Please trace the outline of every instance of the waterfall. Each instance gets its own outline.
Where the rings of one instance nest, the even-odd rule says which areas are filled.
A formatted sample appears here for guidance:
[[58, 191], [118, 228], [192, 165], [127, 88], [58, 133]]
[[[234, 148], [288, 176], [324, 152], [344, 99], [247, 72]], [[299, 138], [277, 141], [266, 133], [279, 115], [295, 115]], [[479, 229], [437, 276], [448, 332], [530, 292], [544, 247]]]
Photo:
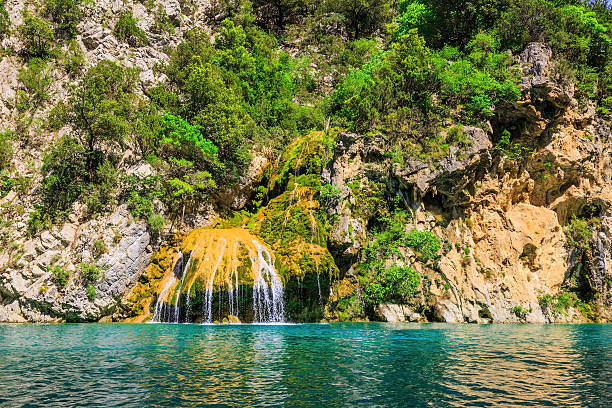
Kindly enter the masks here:
[[165, 301], [170, 288], [176, 283], [176, 279], [173, 275], [167, 280], [163, 289], [158, 296], [156, 304], [153, 315], [152, 321], [159, 322], [163, 322], [163, 312], [166, 308], [167, 304]]
[[[244, 320], [259, 322], [284, 322], [284, 291], [282, 279], [276, 270], [274, 257], [269, 249], [246, 229], [234, 228], [232, 229], [202, 229], [192, 231], [183, 241], [172, 267], [165, 274], [153, 313], [152, 321], [179, 322], [192, 320], [194, 306], [191, 295], [195, 289], [195, 296], [203, 302], [201, 309], [203, 322], [211, 323], [217, 320], [229, 321]], [[252, 285], [253, 315], [248, 307], [244, 307], [246, 288]], [[186, 295], [183, 318], [181, 316], [181, 294], [186, 291]], [[242, 298], [243, 306], [239, 305]], [[188, 259], [184, 254], [189, 254]]]
[[[182, 290], [184, 279], [188, 272], [191, 263], [192, 257], [194, 251], [191, 252], [189, 257], [186, 263], [184, 268], [182, 268], [183, 253], [179, 251], [179, 258], [180, 264], [177, 260], [177, 265], [179, 265], [182, 270], [182, 275], [178, 290], [176, 297], [174, 308], [175, 315], [174, 322], [179, 324], [180, 312], [180, 297]], [[187, 295], [189, 298], [189, 290]], [[188, 298], [186, 302], [189, 302]]]
[[212, 270], [212, 274], [209, 275], [205, 294], [204, 309], [204, 317], [206, 318], [206, 322], [212, 323], [212, 310], [213, 290], [215, 275], [218, 269], [225, 252], [227, 245], [227, 241], [224, 239], [222, 239], [223, 243], [221, 244], [222, 248], [219, 252], [219, 256], [215, 266]]
[[253, 264], [257, 266], [254, 278], [253, 291], [253, 298], [254, 320], [260, 322], [284, 322], [284, 292], [281, 278], [276, 271], [274, 267], [274, 263], [270, 254], [267, 249], [253, 239], [253, 243], [257, 249], [257, 258], [252, 260]]

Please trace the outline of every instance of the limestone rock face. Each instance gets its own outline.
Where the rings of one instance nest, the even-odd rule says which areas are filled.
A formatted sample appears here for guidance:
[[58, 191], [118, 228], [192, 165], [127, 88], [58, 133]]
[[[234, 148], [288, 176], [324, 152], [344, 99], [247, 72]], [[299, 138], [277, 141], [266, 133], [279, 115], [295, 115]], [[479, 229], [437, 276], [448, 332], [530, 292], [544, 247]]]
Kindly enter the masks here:
[[[31, 132], [30, 140], [22, 145], [14, 144], [13, 170], [32, 183], [27, 193], [21, 194], [11, 191], [0, 199], [4, 219], [10, 221], [0, 254], [0, 322], [49, 321], [94, 321], [112, 316], [121, 304], [123, 295], [133, 287], [149, 262], [152, 251], [160, 245], [159, 237], [152, 237], [143, 222], [134, 219], [125, 206], [114, 209], [112, 213], [90, 218], [81, 204], [74, 205], [64, 224], [36, 234], [28, 232], [28, 222], [38, 200], [42, 180], [40, 168], [45, 150], [56, 139], [70, 132], [69, 125], [57, 131]], [[209, 0], [198, 0], [185, 3], [176, 0], [156, 1], [147, 5], [137, 1], [102, 0], [83, 4], [83, 15], [74, 40], [84, 54], [84, 71], [105, 58], [123, 66], [138, 69], [140, 82], [135, 88], [138, 94], [168, 79], [154, 67], [168, 60], [164, 47], [178, 45], [186, 31], [195, 28], [207, 30], [205, 15], [210, 7]], [[0, 58], [0, 131], [15, 129], [23, 115], [16, 110], [15, 101], [22, 84], [17, 77], [24, 64], [15, 54], [23, 48], [17, 30], [13, 29], [2, 41], [2, 48], [13, 52], [3, 52]], [[79, 78], [70, 78], [59, 63], [51, 63], [46, 73], [50, 76], [49, 101], [42, 109], [32, 113], [32, 123], [45, 123], [50, 107], [69, 98], [69, 91]], [[131, 11], [150, 41], [147, 46], [133, 47], [113, 35], [113, 29], [122, 11]], [[153, 175], [152, 167], [129, 151], [121, 158], [120, 171], [142, 177]], [[21, 1], [10, 1], [5, 5], [14, 29], [23, 23], [24, 11], [37, 5]], [[224, 208], [244, 206], [258, 177], [253, 177], [242, 182], [240, 192], [232, 195]], [[207, 225], [217, 214], [213, 208], [205, 208], [199, 213], [185, 214], [184, 223], [193, 226]], [[156, 19], [163, 9], [173, 27], [162, 34], [156, 28]], [[83, 265], [93, 265], [100, 270], [101, 277], [91, 283], [84, 277]], [[64, 286], [54, 274], [60, 269], [67, 272], [69, 277]], [[165, 210], [159, 202], [154, 202], [155, 210], [163, 215]], [[61, 41], [62, 52], [67, 51], [68, 41]], [[258, 161], [260, 167], [266, 163]]]
[[[65, 224], [50, 231], [43, 232], [38, 240], [29, 240], [24, 243], [24, 255], [18, 259], [7, 259], [2, 265], [3, 271], [0, 275], [0, 321], [12, 322], [35, 321], [96, 321], [105, 316], [112, 315], [120, 304], [122, 296], [132, 287], [149, 262], [151, 254], [147, 248], [151, 242], [151, 237], [145, 226], [133, 219], [124, 205], [113, 213], [79, 225]], [[95, 297], [88, 295], [82, 263], [95, 265], [100, 269], [102, 276], [90, 284], [95, 288]], [[70, 273], [66, 284], [63, 288], [53, 274], [53, 266], [60, 266]]]
[[[609, 126], [597, 119], [592, 106], [579, 107], [571, 84], [559, 83], [552, 78], [551, 49], [543, 44], [530, 44], [516, 59], [522, 71], [522, 97], [516, 104], [496, 107], [496, 114], [487, 130], [470, 127], [463, 127], [470, 147], [459, 154], [456, 148], [451, 148], [447, 156], [432, 164], [409, 159], [402, 163], [391, 163], [386, 154], [388, 143], [379, 135], [367, 138], [348, 133], [340, 134], [333, 159], [323, 174], [323, 183], [330, 183], [342, 190], [342, 201], [329, 211], [338, 215], [332, 229], [332, 243], [341, 251], [355, 255], [366, 242], [367, 220], [357, 214], [350, 204], [356, 193], [346, 186], [353, 180], [363, 178], [379, 178], [394, 187], [413, 213], [413, 227], [432, 230], [443, 242], [442, 256], [436, 264], [423, 268], [411, 258], [413, 265], [432, 281], [428, 303], [419, 305], [428, 319], [449, 322], [569, 322], [584, 321], [585, 317], [571, 306], [562, 313], [553, 310], [540, 299], [553, 296], [579, 282], [583, 291], [595, 293], [601, 321], [609, 321], [612, 314], [612, 259], [610, 253], [610, 236], [612, 199]], [[574, 215], [579, 216], [588, 213], [597, 215], [600, 224], [588, 251], [571, 249], [563, 229]], [[493, 147], [503, 128], [510, 131], [512, 140], [525, 146], [526, 153], [518, 161], [507, 157]], [[414, 310], [414, 306], [384, 304], [374, 311], [378, 319], [389, 321], [410, 320], [404, 310]], [[353, 279], [349, 268], [345, 280]]]
[[421, 315], [408, 307], [409, 306], [398, 304], [382, 304], [377, 307], [376, 312], [381, 319], [388, 322], [416, 322], [421, 319]]

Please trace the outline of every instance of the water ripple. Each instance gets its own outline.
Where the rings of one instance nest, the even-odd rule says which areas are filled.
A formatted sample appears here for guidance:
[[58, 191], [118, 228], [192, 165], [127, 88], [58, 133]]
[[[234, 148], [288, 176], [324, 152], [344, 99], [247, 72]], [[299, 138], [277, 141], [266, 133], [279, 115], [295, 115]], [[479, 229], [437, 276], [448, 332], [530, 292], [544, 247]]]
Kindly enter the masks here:
[[572, 406], [604, 407], [612, 398], [612, 325], [480, 325], [348, 324], [312, 325], [142, 325], [110, 324], [106, 325], [0, 325], [0, 407], [71, 407], [90, 406], [121, 407], [214, 406], [227, 407], [250, 406], [327, 407], [356, 406], [370, 407], [441, 406]]

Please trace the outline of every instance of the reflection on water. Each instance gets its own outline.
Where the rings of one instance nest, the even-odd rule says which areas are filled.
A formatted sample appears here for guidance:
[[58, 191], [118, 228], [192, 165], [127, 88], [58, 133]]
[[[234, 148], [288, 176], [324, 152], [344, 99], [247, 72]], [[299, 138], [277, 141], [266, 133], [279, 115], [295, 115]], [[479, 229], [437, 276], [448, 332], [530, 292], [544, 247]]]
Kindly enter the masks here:
[[426, 325], [358, 324], [304, 325], [211, 325], [155, 325], [0, 325], [0, 406], [129, 406], [288, 406], [292, 407], [387, 406], [605, 406], [612, 398], [612, 325]]

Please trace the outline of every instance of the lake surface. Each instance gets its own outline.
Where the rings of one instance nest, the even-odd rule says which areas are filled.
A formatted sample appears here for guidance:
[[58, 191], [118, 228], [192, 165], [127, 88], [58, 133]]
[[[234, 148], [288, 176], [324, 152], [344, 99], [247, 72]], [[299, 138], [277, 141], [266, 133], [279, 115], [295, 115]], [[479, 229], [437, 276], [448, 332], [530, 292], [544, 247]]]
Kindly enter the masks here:
[[120, 406], [124, 407], [237, 406], [338, 407], [344, 406], [383, 407], [430, 406], [575, 406], [604, 407], [612, 401], [612, 325], [462, 325], [440, 324], [369, 324], [241, 325], [133, 324], [0, 325], [0, 407], [19, 407]]

